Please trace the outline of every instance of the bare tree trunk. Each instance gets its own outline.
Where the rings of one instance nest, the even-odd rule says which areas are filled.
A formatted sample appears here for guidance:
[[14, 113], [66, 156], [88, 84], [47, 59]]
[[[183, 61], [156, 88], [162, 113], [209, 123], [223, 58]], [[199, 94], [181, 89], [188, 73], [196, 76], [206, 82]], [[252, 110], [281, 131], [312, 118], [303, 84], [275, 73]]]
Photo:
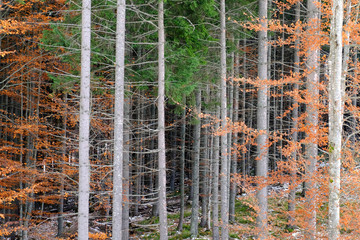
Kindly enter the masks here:
[[191, 228], [190, 230], [192, 237], [196, 238], [198, 233], [198, 229], [199, 207], [199, 177], [200, 153], [201, 119], [198, 117], [201, 112], [201, 91], [202, 90], [198, 89], [195, 94], [196, 102], [195, 113], [197, 116], [196, 124], [194, 126], [194, 161], [192, 173], [192, 184], [193, 194], [192, 205], [191, 224]]
[[[129, 239], [129, 215], [130, 211], [129, 206], [130, 196], [130, 178], [129, 157], [130, 157], [129, 153], [130, 147], [129, 143], [130, 139], [130, 129], [129, 122], [128, 124], [124, 126], [124, 138], [123, 165], [123, 193], [124, 197], [123, 197], [122, 226], [122, 239], [127, 240], [125, 239]], [[130, 112], [131, 98], [129, 97], [127, 102], [124, 106], [124, 119], [128, 121], [129, 121], [130, 117]]]
[[[237, 184], [233, 180], [230, 184], [229, 209], [230, 221], [233, 222], [235, 221], [235, 204], [237, 189]], [[239, 118], [239, 84], [235, 81], [233, 81], [234, 93], [233, 119], [234, 123], [238, 122]], [[233, 175], [237, 173], [237, 162], [238, 158], [237, 151], [232, 152], [231, 174]], [[234, 57], [234, 71], [233, 78], [238, 78], [239, 76], [239, 55], [237, 52]], [[238, 142], [238, 133], [234, 131], [233, 136], [233, 142], [237, 144]], [[238, 40], [236, 45], [238, 47], [235, 49], [239, 49], [239, 41]]]
[[112, 239], [117, 240], [122, 240], [122, 209], [123, 187], [123, 154], [124, 144], [123, 140], [124, 134], [124, 87], [125, 57], [125, 23], [126, 5], [125, 0], [118, 0], [117, 3], [116, 35], [116, 54], [115, 77], [115, 106], [114, 113], [115, 111], [114, 128], [114, 155], [113, 190], [113, 204], [112, 227]]
[[[217, 134], [214, 138], [214, 150], [212, 158], [213, 158], [213, 211], [212, 209], [213, 217], [213, 239], [215, 240], [220, 239], [219, 228], [219, 175], [219, 155], [220, 140], [218, 135]], [[216, 119], [220, 119], [220, 107], [217, 107], [216, 114]], [[220, 127], [220, 124], [218, 120], [215, 125], [215, 131], [218, 131]]]
[[[266, 182], [268, 166], [268, 146], [267, 148], [268, 138], [267, 134], [268, 126], [267, 102], [268, 94], [268, 88], [266, 83], [261, 83], [258, 90], [257, 109], [257, 128], [259, 132], [259, 136], [257, 138], [257, 151], [256, 172], [256, 176], [260, 177], [259, 188], [256, 194], [256, 196], [259, 206], [259, 210], [256, 221], [256, 226], [259, 232], [258, 237], [260, 239], [267, 239], [268, 235], [267, 224], [267, 184]], [[258, 52], [258, 76], [261, 81], [267, 81], [267, 57], [268, 53], [267, 30], [267, 0], [259, 0], [259, 16], [261, 29], [258, 33], [259, 43]]]
[[[228, 180], [228, 167], [227, 144], [227, 134], [222, 133], [221, 138], [221, 175], [220, 173], [221, 181], [221, 239], [227, 240], [229, 236], [228, 221], [229, 217], [228, 198], [228, 187], [229, 189], [227, 178]], [[221, 112], [221, 126], [223, 132], [226, 129], [227, 121], [227, 114], [226, 79], [226, 23], [225, 16], [226, 12], [225, 7], [225, 0], [220, 0], [220, 19], [221, 23], [220, 27], [221, 35], [220, 41], [221, 51], [221, 64], [220, 88]]]
[[[295, 147], [298, 141], [298, 122], [299, 112], [298, 103], [294, 98], [293, 103], [293, 110], [292, 114], [293, 126], [292, 141], [294, 149], [291, 155], [290, 162], [290, 180], [289, 187], [290, 189], [288, 203], [289, 218], [289, 222], [288, 227], [293, 229], [295, 218], [294, 220], [295, 207], [296, 185], [297, 163], [296, 165], [297, 159], [297, 151]], [[299, 78], [300, 68], [300, 58], [299, 54], [300, 48], [300, 41], [298, 37], [295, 41], [294, 65], [294, 72]], [[296, 23], [300, 21], [300, 2], [296, 3], [295, 18]], [[294, 87], [294, 91], [298, 92], [299, 88], [299, 84], [295, 82]], [[299, 30], [297, 30], [296, 34], [299, 34]]]
[[308, 210], [307, 222], [308, 224], [307, 229], [305, 232], [305, 238], [310, 240], [315, 239], [316, 235], [316, 182], [315, 177], [318, 152], [317, 136], [318, 134], [318, 119], [319, 83], [319, 72], [320, 46], [317, 37], [318, 32], [319, 34], [320, 13], [319, 7], [320, 3], [319, 0], [309, 0], [307, 4], [307, 11], [308, 31], [311, 44], [307, 50], [306, 72], [308, 72], [306, 86], [308, 92], [307, 97], [311, 104], [308, 104], [306, 108], [307, 113], [306, 122], [308, 130], [307, 136], [308, 142], [306, 145], [306, 179], [305, 183], [306, 197], [306, 207]]
[[80, 103], [79, 152], [79, 188], [78, 211], [78, 240], [88, 240], [89, 216], [89, 201], [90, 181], [89, 144], [90, 122], [90, 74], [91, 34], [91, 0], [82, 0], [82, 29], [81, 52], [81, 82]]
[[165, 128], [165, 66], [164, 47], [165, 43], [164, 14], [164, 1], [160, 0], [158, 7], [158, 61], [158, 127], [158, 138], [159, 158], [158, 162], [159, 166], [159, 182], [158, 180], [159, 188], [159, 205], [158, 203], [159, 211], [160, 235], [160, 240], [168, 240], [167, 218], [166, 195], [166, 169]]
[[[60, 175], [61, 173], [60, 179], [61, 183], [60, 190], [60, 196], [58, 208], [58, 216], [57, 220], [58, 224], [58, 229], [57, 236], [59, 237], [63, 236], [64, 230], [64, 220], [63, 216], [64, 208], [64, 179], [63, 172], [64, 162], [66, 158], [66, 147], [67, 127], [67, 114], [65, 113], [63, 117], [63, 130], [64, 132], [62, 144], [63, 144], [62, 149], [62, 158], [60, 168]], [[64, 112], [67, 112], [67, 95], [65, 92], [64, 95], [63, 99], [64, 105]]]
[[[203, 135], [202, 133], [203, 139], [202, 156], [203, 156], [201, 165], [202, 171], [202, 178], [201, 182], [202, 188], [201, 186], [202, 191], [201, 212], [202, 212], [200, 226], [203, 228], [207, 226], [208, 218], [207, 211], [208, 213], [208, 206], [209, 202], [208, 201], [209, 189], [208, 185], [209, 181], [208, 182], [209, 176], [209, 172], [208, 170], [210, 165], [209, 162], [209, 138], [208, 134], [209, 130], [208, 127], [204, 127], [203, 130]], [[209, 94], [209, 89], [207, 85], [207, 97], [206, 101], [208, 104], [209, 100], [208, 98]], [[208, 125], [208, 123], [207, 119], [203, 122]], [[208, 113], [205, 109], [205, 114], [209, 114]]]
[[180, 170], [180, 195], [181, 193], [180, 202], [180, 217], [178, 226], [178, 230], [181, 231], [183, 230], [184, 215], [185, 203], [185, 187], [184, 183], [185, 173], [185, 151], [186, 125], [186, 98], [187, 97], [183, 96], [184, 100], [184, 107], [182, 115], [181, 136], [181, 149]]
[[340, 180], [341, 158], [342, 135], [343, 115], [342, 78], [343, 75], [342, 70], [342, 40], [343, 18], [343, 0], [333, 0], [330, 36], [330, 55], [329, 59], [330, 71], [329, 94], [329, 175], [330, 178], [329, 187], [329, 239], [334, 240], [338, 239], [340, 234], [339, 230], [340, 212]]

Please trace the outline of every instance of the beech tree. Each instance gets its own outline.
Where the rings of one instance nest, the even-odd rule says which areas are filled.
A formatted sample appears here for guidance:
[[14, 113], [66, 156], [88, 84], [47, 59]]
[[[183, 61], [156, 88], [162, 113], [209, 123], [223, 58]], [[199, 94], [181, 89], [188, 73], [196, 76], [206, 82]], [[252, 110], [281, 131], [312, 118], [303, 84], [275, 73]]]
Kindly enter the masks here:
[[309, 102], [306, 106], [306, 120], [307, 130], [306, 158], [306, 178], [305, 182], [306, 196], [306, 201], [308, 212], [306, 236], [307, 239], [316, 239], [316, 201], [317, 195], [316, 182], [315, 177], [317, 169], [318, 147], [318, 139], [319, 105], [319, 90], [320, 58], [320, 45], [318, 37], [319, 37], [320, 25], [320, 11], [319, 6], [320, 2], [317, 0], [311, 0], [307, 2], [307, 37], [309, 40], [307, 43], [307, 60], [305, 64], [307, 73], [306, 85], [307, 93], [306, 97]]
[[89, 148], [90, 115], [90, 84], [91, 80], [90, 71], [91, 37], [91, 0], [83, 0], [82, 3], [81, 47], [81, 87], [80, 98], [79, 143], [79, 189], [78, 212], [78, 239], [83, 240], [88, 239], [89, 217], [89, 207], [90, 177]]
[[[220, 29], [221, 33], [220, 38], [220, 98], [221, 106], [220, 110], [221, 116], [221, 127], [224, 132], [226, 131], [227, 123], [227, 107], [226, 84], [227, 79], [226, 76], [226, 19], [225, 0], [220, 0]], [[227, 134], [222, 133], [221, 138], [221, 169], [220, 173], [221, 193], [221, 239], [228, 239], [229, 235], [229, 225], [228, 227], [229, 220], [228, 187], [229, 189], [227, 178], [228, 180], [228, 167], [227, 144]]]
[[266, 81], [268, 79], [267, 74], [268, 64], [267, 66], [268, 53], [267, 30], [268, 26], [267, 7], [267, 0], [259, 0], [259, 13], [260, 29], [258, 33], [258, 71], [259, 85], [257, 99], [257, 131], [258, 129], [257, 145], [256, 176], [261, 177], [259, 183], [259, 189], [257, 190], [256, 197], [259, 207], [259, 212], [257, 213], [256, 224], [259, 232], [258, 237], [260, 239], [267, 239], [267, 213], [268, 209], [267, 194], [267, 183], [266, 183], [268, 163], [268, 138], [267, 134], [268, 128], [268, 118], [267, 107], [268, 91]]
[[330, 68], [329, 93], [329, 164], [330, 162], [329, 171], [329, 239], [333, 240], [338, 239], [340, 234], [339, 230], [340, 214], [340, 182], [341, 158], [342, 141], [343, 119], [343, 104], [342, 83], [343, 79], [342, 66], [342, 46], [343, 12], [344, 10], [343, 5], [343, 1], [339, 0], [334, 0], [332, 3], [332, 12], [330, 36], [330, 45], [329, 68]]
[[125, 63], [124, 61], [125, 53], [125, 15], [126, 5], [125, 0], [117, 0], [117, 14], [116, 37], [116, 45], [115, 88], [115, 96], [114, 141], [114, 156], [113, 197], [113, 218], [112, 239], [122, 239], [122, 215], [123, 181], [122, 182], [123, 175], [123, 154], [124, 144], [123, 140], [124, 134], [124, 80]]

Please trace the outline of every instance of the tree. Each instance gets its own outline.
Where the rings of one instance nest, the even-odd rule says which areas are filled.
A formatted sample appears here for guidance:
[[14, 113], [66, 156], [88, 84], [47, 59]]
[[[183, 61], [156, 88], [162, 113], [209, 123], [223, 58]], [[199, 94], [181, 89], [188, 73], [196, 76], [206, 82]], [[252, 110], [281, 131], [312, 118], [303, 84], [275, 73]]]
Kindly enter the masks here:
[[81, 50], [81, 81], [80, 104], [79, 149], [79, 189], [78, 212], [78, 236], [79, 240], [83, 240], [88, 239], [89, 215], [89, 203], [90, 181], [89, 144], [90, 120], [90, 82], [91, 80], [90, 71], [91, 37], [91, 0], [83, 0], [82, 3]]
[[343, 114], [344, 105], [343, 104], [342, 83], [343, 79], [342, 66], [342, 40], [343, 18], [343, 13], [344, 9], [342, 0], [332, 0], [332, 12], [330, 36], [330, 48], [329, 65], [330, 69], [329, 94], [329, 164], [330, 162], [329, 171], [329, 239], [334, 240], [340, 237], [339, 227], [340, 217], [340, 179], [341, 161]]
[[164, 14], [164, 4], [163, 0], [160, 0], [158, 4], [158, 70], [158, 143], [159, 153], [158, 157], [159, 173], [158, 181], [159, 191], [159, 199], [158, 203], [160, 222], [160, 239], [164, 240], [168, 239], [167, 220], [166, 195], [166, 176], [165, 137], [165, 95], [165, 59], [164, 55], [165, 51]]
[[309, 102], [306, 107], [307, 142], [305, 151], [306, 159], [306, 178], [305, 182], [306, 198], [306, 207], [308, 210], [307, 222], [308, 226], [305, 235], [307, 239], [315, 239], [316, 231], [316, 184], [315, 175], [318, 167], [316, 167], [318, 154], [318, 121], [319, 95], [319, 72], [320, 50], [319, 36], [320, 26], [320, 8], [319, 10], [320, 2], [317, 0], [311, 0], [307, 2], [307, 38], [309, 39], [306, 47], [307, 55], [306, 67], [307, 77], [306, 83], [307, 95], [306, 97]]
[[192, 190], [193, 194], [192, 201], [192, 205], [191, 226], [191, 234], [195, 239], [198, 234], [198, 229], [199, 209], [200, 205], [199, 204], [199, 192], [200, 164], [200, 152], [201, 130], [201, 120], [198, 116], [200, 115], [201, 111], [201, 91], [199, 88], [196, 92], [195, 97], [196, 101], [195, 105], [195, 114], [197, 114], [196, 121], [197, 121], [194, 127], [194, 160], [193, 165], [194, 167], [192, 173]]
[[229, 228], [228, 224], [229, 222], [228, 187], [229, 189], [227, 178], [228, 180], [228, 174], [227, 138], [227, 134], [225, 134], [227, 125], [227, 107], [226, 84], [226, 33], [226, 19], [225, 0], [220, 0], [220, 29], [221, 33], [220, 38], [220, 97], [221, 105], [220, 109], [221, 113], [221, 127], [224, 132], [222, 133], [221, 138], [221, 172], [220, 176], [221, 188], [221, 239], [226, 240], [229, 236]]
[[[290, 188], [288, 205], [289, 217], [289, 228], [293, 228], [295, 220], [294, 216], [295, 212], [296, 190], [296, 184], [297, 166], [296, 161], [297, 163], [297, 147], [298, 139], [299, 109], [297, 100], [294, 97], [293, 104], [293, 110], [292, 115], [293, 123], [292, 138], [293, 150], [291, 154], [290, 163], [290, 182], [289, 186]], [[300, 78], [300, 38], [299, 40], [300, 31], [298, 28], [296, 31], [297, 37], [295, 41], [294, 64], [294, 72], [296, 77]], [[300, 2], [296, 3], [295, 16], [295, 20], [296, 24], [300, 24]], [[299, 84], [295, 82], [294, 87], [294, 91], [297, 93], [299, 90]]]
[[257, 98], [257, 131], [258, 129], [257, 143], [256, 176], [260, 177], [258, 189], [256, 196], [259, 208], [256, 220], [256, 225], [259, 231], [258, 238], [261, 239], [267, 239], [267, 213], [268, 209], [267, 196], [267, 183], [268, 153], [268, 138], [267, 133], [268, 115], [267, 108], [268, 88], [266, 83], [268, 66], [267, 65], [268, 53], [267, 30], [268, 26], [267, 7], [267, 0], [259, 0], [259, 13], [260, 29], [258, 33], [258, 72], [259, 86]]
[[123, 187], [123, 154], [124, 144], [123, 140], [124, 134], [124, 78], [125, 64], [124, 60], [125, 56], [125, 15], [126, 5], [125, 0], [118, 0], [117, 3], [116, 48], [115, 84], [115, 103], [114, 134], [114, 153], [113, 194], [113, 203], [112, 238], [117, 240], [122, 239], [122, 209]]

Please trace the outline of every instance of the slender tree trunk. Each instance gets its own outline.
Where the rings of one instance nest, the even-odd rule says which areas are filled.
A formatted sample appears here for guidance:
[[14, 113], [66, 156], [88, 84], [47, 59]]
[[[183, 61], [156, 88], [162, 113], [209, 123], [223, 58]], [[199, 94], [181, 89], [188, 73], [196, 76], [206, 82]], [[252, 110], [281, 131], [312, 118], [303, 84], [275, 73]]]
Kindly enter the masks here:
[[339, 230], [340, 212], [340, 180], [341, 158], [342, 135], [343, 115], [342, 78], [342, 40], [343, 18], [343, 0], [333, 0], [330, 36], [330, 56], [329, 60], [330, 70], [329, 95], [329, 176], [330, 180], [329, 185], [329, 239], [334, 240], [338, 239], [340, 234]]
[[89, 216], [89, 201], [90, 181], [89, 144], [90, 122], [90, 58], [91, 48], [90, 44], [91, 40], [91, 0], [82, 0], [82, 29], [81, 52], [81, 81], [80, 104], [79, 151], [79, 188], [78, 211], [78, 240], [88, 240]]
[[[215, 240], [220, 239], [219, 226], [219, 156], [220, 138], [217, 134], [214, 138], [214, 142], [213, 163], [213, 239]], [[217, 107], [216, 114], [216, 119], [220, 119], [220, 107]], [[218, 120], [215, 125], [215, 131], [218, 131], [220, 127], [220, 123]]]
[[172, 156], [171, 157], [171, 169], [170, 186], [170, 191], [174, 192], [175, 190], [176, 171], [176, 163], [178, 160], [177, 161], [176, 156], [177, 148], [176, 150], [177, 144], [176, 142], [177, 138], [177, 131], [172, 131], [172, 141], [173, 145], [172, 146], [173, 150], [171, 152]]
[[[227, 134], [222, 133], [221, 138], [221, 175], [220, 173], [221, 181], [221, 239], [226, 240], [229, 238], [228, 220], [229, 218], [228, 195], [228, 190], [229, 188], [227, 178], [228, 180], [228, 170], [227, 141]], [[223, 132], [226, 129], [227, 121], [227, 114], [226, 79], [226, 24], [225, 20], [226, 16], [225, 4], [225, 0], [220, 0], [220, 19], [221, 23], [220, 27], [221, 35], [220, 39], [221, 53], [221, 68], [220, 85], [221, 115], [221, 126]]]
[[[288, 203], [289, 218], [289, 222], [288, 227], [290, 228], [294, 228], [294, 221], [295, 207], [296, 185], [297, 163], [297, 152], [296, 145], [298, 141], [298, 122], [299, 112], [298, 103], [294, 98], [293, 103], [293, 110], [292, 114], [293, 128], [292, 137], [293, 151], [291, 155], [290, 162], [289, 167], [290, 165], [290, 180], [289, 187], [290, 189]], [[300, 41], [298, 37], [295, 41], [294, 65], [294, 72], [299, 78], [300, 68], [300, 57], [299, 53], [300, 49]], [[295, 17], [295, 21], [297, 24], [300, 20], [300, 2], [296, 3]], [[295, 82], [294, 87], [294, 92], [298, 92], [299, 88], [299, 84]], [[297, 30], [296, 34], [299, 35], [299, 30]]]
[[[267, 239], [268, 234], [267, 223], [267, 183], [266, 183], [268, 164], [268, 149], [267, 145], [268, 141], [267, 130], [268, 119], [267, 108], [268, 88], [266, 83], [261, 83], [258, 90], [257, 115], [257, 128], [259, 132], [259, 136], [257, 138], [257, 151], [256, 172], [256, 176], [260, 177], [259, 188], [256, 194], [256, 196], [259, 206], [259, 211], [257, 216], [256, 223], [259, 232], [258, 239]], [[258, 76], [261, 81], [267, 81], [267, 56], [268, 52], [267, 33], [267, 0], [260, 0], [259, 5], [259, 14], [261, 29], [258, 33], [259, 40], [258, 67]]]
[[[60, 196], [58, 208], [58, 216], [57, 220], [58, 224], [58, 231], [57, 236], [60, 237], [63, 235], [64, 231], [64, 220], [63, 216], [64, 208], [64, 181], [63, 170], [64, 164], [66, 157], [66, 147], [67, 127], [67, 114], [65, 113], [63, 117], [63, 125], [64, 137], [63, 135], [62, 158], [60, 168], [60, 179], [61, 183], [60, 190]], [[64, 112], [67, 112], [67, 95], [68, 94], [64, 93], [63, 102], [64, 100]]]
[[[122, 239], [127, 240], [125, 239], [129, 239], [129, 217], [130, 211], [129, 206], [130, 196], [130, 175], [129, 160], [130, 156], [129, 152], [130, 148], [130, 142], [129, 144], [130, 138], [130, 128], [128, 124], [124, 126], [124, 136], [123, 140], [124, 144], [123, 159], [123, 193], [124, 197], [123, 197], [122, 226]], [[129, 96], [128, 100], [124, 106], [124, 119], [128, 120], [129, 122], [130, 116], [130, 111], [131, 99]]]
[[195, 94], [196, 102], [195, 113], [197, 116], [197, 121], [194, 127], [194, 161], [192, 173], [192, 182], [193, 194], [192, 205], [191, 224], [191, 228], [190, 230], [192, 237], [196, 238], [198, 233], [198, 229], [199, 207], [199, 173], [200, 157], [201, 123], [201, 119], [198, 117], [201, 112], [201, 91], [202, 90], [198, 89]]
[[[237, 185], [235, 181], [231, 181], [230, 184], [229, 209], [230, 221], [233, 222], [235, 221], [235, 204], [237, 189]], [[234, 93], [233, 119], [234, 123], [238, 122], [239, 118], [239, 84], [235, 81], [233, 81]], [[233, 175], [237, 173], [237, 165], [238, 155], [236, 150], [232, 153], [231, 174]], [[240, 54], [236, 53], [234, 59], [234, 73], [233, 78], [238, 78], [239, 76], [239, 55]], [[236, 145], [238, 142], [238, 133], [234, 131], [233, 136], [233, 141]], [[239, 41], [237, 41], [237, 48], [235, 49], [239, 49]]]
[[[242, 85], [243, 88], [242, 93], [242, 114], [241, 118], [242, 122], [246, 123], [246, 83], [245, 81]], [[247, 45], [247, 40], [245, 35], [244, 37], [243, 44], [244, 48], [243, 63], [243, 75], [246, 80], [247, 76], [247, 56], [246, 58], [247, 51], [246, 53]], [[247, 155], [246, 153], [242, 153], [242, 174], [244, 178], [246, 175], [246, 163], [250, 161], [246, 161], [246, 157]], [[245, 134], [243, 134], [242, 141], [241, 139], [243, 145], [245, 145]], [[252, 120], [252, 107], [250, 117]], [[246, 144], [246, 149], [248, 149], [248, 147]], [[249, 123], [249, 127], [251, 127], [250, 125]], [[248, 156], [250, 155], [248, 152]]]
[[181, 134], [181, 148], [180, 169], [180, 216], [178, 228], [179, 232], [183, 230], [184, 215], [185, 203], [185, 186], [184, 182], [185, 176], [185, 151], [186, 125], [186, 98], [187, 97], [183, 96], [184, 100], [184, 107], [182, 115]]
[[114, 113], [115, 111], [114, 128], [114, 161], [113, 184], [113, 204], [112, 227], [112, 239], [118, 240], [122, 239], [122, 210], [123, 206], [122, 202], [123, 196], [123, 154], [124, 144], [123, 140], [124, 134], [124, 83], [125, 61], [125, 23], [126, 5], [125, 0], [118, 0], [117, 3], [116, 35], [116, 54], [115, 77], [115, 106]]
[[159, 40], [158, 47], [158, 107], [158, 138], [159, 158], [158, 162], [159, 166], [159, 206], [160, 240], [168, 240], [167, 218], [166, 197], [166, 172], [165, 139], [165, 74], [165, 65], [164, 48], [165, 44], [164, 13], [164, 1], [160, 0], [158, 7], [158, 36]]
[[306, 208], [308, 209], [307, 220], [308, 225], [305, 232], [305, 238], [310, 240], [315, 239], [316, 235], [316, 181], [315, 179], [318, 150], [317, 138], [318, 132], [318, 120], [319, 82], [319, 71], [320, 47], [317, 34], [319, 34], [320, 11], [319, 8], [320, 3], [319, 0], [309, 0], [307, 4], [307, 12], [308, 30], [310, 41], [309, 47], [307, 51], [306, 71], [308, 72], [306, 85], [307, 91], [307, 99], [312, 103], [307, 105], [306, 110], [307, 114], [306, 123], [308, 129], [307, 136], [308, 142], [305, 148], [306, 154], [306, 179], [305, 183], [306, 201]]
[[[208, 197], [209, 191], [208, 187], [209, 171], [208, 173], [209, 165], [209, 138], [208, 134], [209, 130], [207, 126], [203, 128], [203, 132], [202, 136], [203, 138], [202, 157], [203, 156], [201, 165], [202, 171], [201, 187], [202, 191], [201, 212], [202, 212], [200, 226], [203, 228], [207, 226], [208, 218], [207, 212], [208, 210]], [[206, 119], [204, 122], [206, 125], [208, 122]], [[208, 113], [205, 109], [205, 114], [209, 114]], [[207, 89], [207, 97], [209, 91]], [[208, 98], [207, 101], [208, 103]]]

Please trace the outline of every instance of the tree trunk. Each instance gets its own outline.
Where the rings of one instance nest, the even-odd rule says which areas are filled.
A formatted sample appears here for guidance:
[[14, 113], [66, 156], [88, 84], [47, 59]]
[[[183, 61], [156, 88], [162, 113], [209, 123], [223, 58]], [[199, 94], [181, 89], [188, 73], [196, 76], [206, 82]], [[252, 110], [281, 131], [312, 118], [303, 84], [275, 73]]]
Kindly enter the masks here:
[[[235, 181], [231, 181], [230, 184], [229, 208], [230, 221], [233, 222], [235, 221], [235, 204], [237, 189], [237, 185]], [[238, 122], [239, 118], [239, 85], [237, 81], [233, 81], [232, 83], [234, 88], [234, 96], [233, 117], [233, 121], [234, 123]], [[233, 175], [237, 173], [237, 165], [238, 155], [236, 150], [232, 153], [231, 174]], [[239, 55], [237, 52], [234, 57], [234, 71], [233, 78], [238, 78], [239, 76]], [[236, 145], [238, 142], [238, 133], [234, 131], [233, 136], [233, 141]], [[237, 41], [237, 47], [237, 51], [239, 48], [239, 41]]]
[[[123, 164], [123, 196], [122, 227], [122, 239], [127, 240], [125, 239], [129, 239], [129, 217], [130, 211], [129, 206], [130, 196], [130, 173], [129, 162], [130, 156], [129, 152], [130, 148], [130, 126], [128, 125], [124, 125], [124, 139]], [[128, 100], [124, 106], [124, 119], [125, 119], [129, 121], [130, 117], [130, 111], [131, 99], [129, 96]]]
[[306, 207], [308, 210], [308, 215], [306, 220], [308, 225], [305, 232], [305, 238], [310, 240], [315, 239], [316, 235], [316, 181], [315, 179], [318, 150], [317, 138], [318, 132], [318, 115], [319, 89], [318, 85], [319, 81], [319, 71], [320, 47], [317, 34], [319, 33], [319, 20], [320, 16], [319, 7], [320, 3], [319, 0], [309, 0], [307, 4], [307, 15], [309, 39], [310, 44], [307, 52], [306, 71], [308, 72], [306, 85], [307, 91], [307, 99], [312, 103], [307, 105], [306, 109], [307, 113], [306, 121], [307, 131], [307, 143], [305, 148], [306, 154], [306, 174], [305, 189]]
[[113, 195], [113, 204], [112, 227], [112, 239], [117, 240], [122, 239], [122, 210], [123, 206], [122, 202], [123, 196], [123, 154], [124, 144], [123, 140], [124, 134], [124, 87], [125, 57], [125, 23], [126, 5], [125, 0], [118, 0], [117, 3], [116, 35], [116, 54], [115, 77], [115, 107], [114, 112], [115, 116], [114, 121], [114, 150]]
[[[288, 228], [295, 228], [294, 224], [295, 220], [294, 216], [295, 212], [295, 208], [296, 186], [297, 164], [297, 150], [296, 145], [298, 141], [298, 122], [299, 112], [298, 103], [294, 98], [293, 103], [293, 110], [292, 114], [293, 128], [292, 136], [293, 152], [291, 153], [290, 164], [289, 163], [290, 169], [290, 173], [289, 194], [288, 203], [289, 221]], [[299, 53], [300, 49], [300, 39], [297, 37], [295, 41], [294, 65], [294, 72], [299, 79], [300, 67], [300, 57]], [[297, 24], [300, 20], [300, 4], [299, 1], [296, 5], [295, 16], [295, 21]], [[294, 87], [294, 91], [297, 92], [299, 91], [299, 84], [295, 82]], [[297, 30], [296, 34], [299, 34], [299, 30]]]
[[[208, 218], [207, 211], [208, 213], [208, 201], [209, 189], [208, 184], [209, 174], [208, 170], [210, 165], [209, 162], [209, 138], [208, 134], [209, 130], [207, 126], [203, 128], [203, 133], [202, 135], [203, 139], [202, 156], [203, 156], [201, 165], [202, 171], [202, 178], [201, 182], [202, 188], [201, 186], [202, 191], [201, 212], [202, 212], [200, 226], [203, 228], [207, 226]], [[207, 98], [206, 102], [208, 103], [209, 90], [207, 86]], [[207, 124], [209, 123], [206, 119], [203, 123]], [[207, 110], [204, 114], [208, 114]]]
[[79, 150], [79, 188], [78, 211], [78, 240], [88, 240], [89, 216], [89, 201], [90, 181], [89, 144], [90, 122], [90, 58], [91, 48], [90, 44], [91, 40], [91, 0], [82, 0], [82, 29], [81, 52], [81, 82], [80, 103]]
[[[257, 138], [257, 151], [256, 172], [256, 176], [260, 177], [259, 184], [259, 188], [256, 194], [256, 196], [259, 206], [259, 210], [256, 221], [256, 226], [259, 232], [258, 237], [260, 239], [267, 239], [268, 234], [267, 223], [267, 184], [266, 182], [268, 166], [268, 149], [267, 145], [268, 141], [267, 131], [268, 119], [267, 108], [268, 88], [266, 83], [260, 83], [257, 102], [257, 128], [259, 132], [259, 136]], [[267, 57], [268, 53], [267, 30], [267, 0], [260, 0], [259, 5], [259, 12], [260, 24], [262, 29], [258, 33], [259, 40], [258, 55], [258, 76], [261, 81], [267, 81]]]
[[[64, 220], [63, 216], [64, 208], [64, 175], [63, 177], [64, 171], [63, 173], [64, 164], [66, 157], [66, 147], [67, 127], [67, 114], [65, 113], [63, 117], [63, 130], [64, 132], [62, 146], [62, 158], [60, 168], [60, 179], [61, 183], [60, 188], [60, 197], [58, 207], [58, 216], [57, 220], [58, 224], [58, 230], [57, 235], [58, 237], [62, 237], [64, 232]], [[64, 95], [63, 99], [64, 105], [64, 111], [67, 112], [67, 95], [65, 92]]]
[[165, 66], [164, 47], [165, 43], [164, 14], [164, 1], [160, 0], [158, 7], [158, 73], [158, 137], [158, 143], [159, 153], [158, 157], [159, 171], [159, 182], [158, 180], [159, 188], [159, 199], [158, 203], [159, 211], [160, 235], [160, 240], [168, 240], [167, 218], [166, 197], [166, 169], [165, 128]]
[[342, 42], [343, 8], [343, 0], [333, 0], [330, 36], [330, 55], [329, 60], [330, 70], [329, 93], [329, 171], [329, 231], [329, 240], [335, 240], [339, 238], [340, 202], [340, 179], [341, 157], [342, 135], [343, 113], [342, 81]]
[[[228, 196], [228, 167], [227, 144], [227, 134], [222, 132], [221, 139], [221, 196], [221, 239], [227, 240], [229, 236], [228, 221], [229, 217]], [[221, 35], [220, 39], [221, 55], [221, 68], [220, 85], [221, 115], [221, 127], [222, 131], [226, 131], [227, 119], [227, 114], [226, 79], [226, 35], [225, 4], [225, 0], [220, 0], [220, 27]]]
[[191, 224], [191, 228], [190, 230], [192, 237], [196, 238], [198, 233], [198, 229], [199, 207], [199, 178], [200, 152], [201, 120], [199, 116], [201, 112], [201, 91], [202, 90], [198, 89], [195, 94], [196, 102], [195, 112], [196, 116], [196, 123], [194, 126], [194, 160], [193, 165], [194, 167], [192, 171], [192, 182], [193, 194], [192, 205]]
[[[220, 239], [219, 228], [219, 175], [219, 156], [220, 138], [217, 134], [214, 138], [214, 142], [213, 161], [213, 211], [212, 209], [213, 217], [213, 239]], [[216, 114], [216, 119], [220, 119], [220, 107], [217, 107]], [[215, 125], [215, 131], [219, 131], [220, 126], [220, 122], [218, 120]]]
[[184, 216], [185, 202], [185, 186], [184, 182], [185, 174], [185, 150], [186, 126], [186, 98], [187, 97], [183, 96], [184, 100], [184, 108], [182, 114], [181, 135], [181, 148], [180, 169], [180, 215], [178, 227], [178, 231], [182, 231], [183, 229]]

